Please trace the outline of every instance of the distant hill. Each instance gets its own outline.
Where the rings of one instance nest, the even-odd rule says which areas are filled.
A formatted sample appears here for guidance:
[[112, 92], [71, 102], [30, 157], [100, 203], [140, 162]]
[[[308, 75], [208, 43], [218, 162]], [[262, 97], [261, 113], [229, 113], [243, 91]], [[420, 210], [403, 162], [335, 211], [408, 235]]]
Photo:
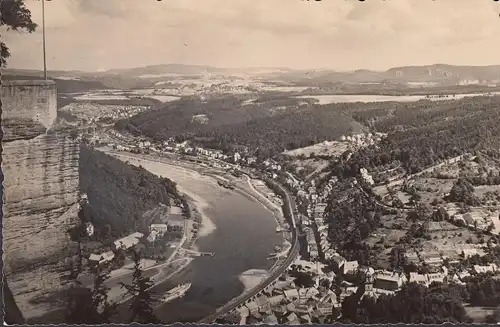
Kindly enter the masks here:
[[234, 146], [249, 146], [252, 151], [260, 151], [261, 154], [272, 155], [280, 153], [285, 149], [292, 149], [309, 145], [326, 140], [335, 139], [351, 131], [353, 119], [338, 110], [313, 106], [313, 100], [301, 99], [285, 96], [261, 96], [257, 99], [248, 99], [243, 95], [234, 95], [205, 101], [194, 98], [184, 98], [178, 101], [170, 102], [157, 109], [144, 112], [130, 118], [118, 121], [115, 125], [116, 129], [150, 137], [157, 140], [166, 140], [172, 137], [178, 137], [179, 142], [185, 139], [192, 139], [206, 146], [214, 148], [222, 148]]
[[[153, 87], [155, 82], [164, 81], [170, 74], [173, 79], [180, 76], [201, 76], [207, 74], [218, 74], [227, 76], [250, 75], [257, 77], [262, 81], [282, 81], [298, 85], [309, 86], [316, 86], [334, 83], [375, 83], [398, 84], [414, 83], [431, 84], [447, 86], [462, 84], [492, 84], [500, 83], [500, 65], [486, 66], [457, 66], [441, 64], [422, 66], [408, 66], [391, 68], [385, 71], [374, 71], [362, 69], [348, 72], [342, 72], [322, 69], [310, 70], [299, 70], [279, 67], [265, 68], [221, 68], [198, 65], [165, 64], [125, 69], [113, 69], [101, 72], [61, 71], [48, 71], [49, 76], [57, 80], [65, 80], [60, 85], [69, 85], [69, 81], [94, 82], [102, 84], [103, 88], [130, 88]], [[7, 77], [30, 76], [42, 76], [41, 71], [13, 69], [7, 69], [3, 71]], [[88, 85], [83, 88], [92, 86]]]
[[274, 77], [290, 82], [294, 82], [309, 85], [320, 85], [326, 83], [333, 83], [337, 82], [350, 83], [406, 83], [410, 82], [421, 83], [434, 83], [446, 85], [469, 84], [476, 82], [479, 83], [493, 83], [500, 82], [500, 65], [488, 66], [456, 66], [440, 64], [420, 66], [411, 66], [397, 67], [382, 71], [358, 70], [350, 72], [340, 72], [323, 70], [319, 71], [304, 71], [300, 72], [296, 71], [277, 75]]
[[[73, 93], [84, 92], [95, 89], [108, 89], [109, 87], [98, 81], [94, 80], [70, 79], [64, 79], [48, 77], [52, 80], [57, 84], [58, 93]], [[43, 79], [43, 73], [33, 71], [30, 75], [30, 72], [20, 71], [17, 74], [7, 71], [2, 75], [2, 80], [22, 80]]]
[[211, 67], [209, 66], [193, 65], [171, 64], [166, 64], [164, 65], [153, 65], [149, 66], [126, 69], [114, 69], [103, 72], [106, 74], [116, 74], [132, 76], [151, 75], [171, 74], [188, 75], [194, 75], [208, 73], [224, 73], [229, 71], [227, 69]]
[[139, 76], [145, 76], [149, 75], [154, 76], [169, 75], [167, 74], [178, 75], [192, 75], [215, 74], [230, 75], [253, 74], [281, 73], [294, 71], [287, 68], [261, 68], [257, 67], [249, 68], [219, 68], [210, 66], [196, 65], [170, 64], [164, 64], [162, 65], [155, 65], [126, 69], [114, 69], [104, 72], [104, 74], [114, 74], [138, 77]]

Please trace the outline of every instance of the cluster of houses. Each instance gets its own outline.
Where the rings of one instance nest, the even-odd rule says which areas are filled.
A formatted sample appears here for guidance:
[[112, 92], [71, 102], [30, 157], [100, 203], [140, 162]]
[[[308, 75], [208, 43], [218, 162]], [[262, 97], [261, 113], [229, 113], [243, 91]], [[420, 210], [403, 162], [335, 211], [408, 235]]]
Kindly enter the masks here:
[[455, 214], [452, 218], [455, 222], [459, 222], [464, 225], [471, 227], [478, 230], [483, 230], [483, 231], [491, 229], [491, 231], [496, 230], [495, 226], [498, 222], [499, 212], [497, 211], [487, 213], [483, 211], [473, 211], [463, 214]]
[[[335, 292], [335, 273], [329, 270], [324, 270], [324, 264], [297, 259], [286, 274], [263, 291], [239, 307], [231, 314], [225, 318], [230, 322], [244, 324], [260, 323], [269, 324], [288, 324], [292, 325], [308, 323], [323, 323], [325, 318], [332, 313], [334, 307], [339, 308], [345, 298], [359, 291], [358, 286], [348, 281], [349, 277], [364, 276], [365, 280], [365, 288], [362, 296], [378, 297], [383, 294], [392, 295], [408, 282], [415, 282], [427, 286], [434, 282], [444, 282], [451, 278], [461, 280], [465, 278], [467, 274], [449, 276], [446, 267], [433, 273], [423, 274], [411, 273], [409, 279], [402, 273], [395, 273], [391, 271], [381, 270], [375, 271], [372, 267], [360, 266], [357, 261], [347, 261], [336, 253], [333, 260], [338, 267], [338, 271], [345, 279]], [[315, 284], [308, 287], [300, 287], [295, 284], [294, 278], [290, 276], [290, 271], [299, 267], [301, 271], [312, 275]]]
[[100, 265], [107, 262], [111, 261], [115, 257], [115, 253], [119, 250], [126, 250], [134, 246], [139, 243], [144, 234], [139, 232], [135, 232], [127, 236], [114, 241], [112, 244], [112, 251], [108, 251], [100, 254], [91, 254], [89, 258], [89, 264], [95, 264]]
[[376, 144], [376, 143], [381, 141], [383, 138], [387, 136], [387, 135], [388, 134], [376, 132], [378, 133], [363, 133], [350, 136], [341, 136], [340, 139], [343, 142], [348, 142], [351, 147], [358, 148]]
[[[257, 158], [243, 153], [236, 152], [230, 155], [229, 154], [225, 154], [220, 150], [191, 146], [189, 141], [177, 143], [172, 139], [156, 144], [144, 139], [137, 138], [125, 145], [117, 145], [112, 142], [108, 142], [107, 146], [112, 147], [119, 151], [136, 152], [145, 151], [145, 150], [159, 153], [164, 152], [176, 153], [189, 155], [206, 157], [208, 159], [212, 159], [229, 162], [237, 165], [240, 164], [244, 164], [249, 165], [257, 162]], [[270, 170], [281, 170], [281, 166], [270, 160], [266, 160], [263, 164]], [[91, 144], [98, 144], [102, 143], [100, 137], [96, 135], [93, 135], [85, 139]], [[122, 135], [114, 131], [109, 132], [116, 138], [124, 139]], [[230, 166], [223, 165], [224, 168], [230, 168]], [[216, 162], [213, 162], [214, 166], [218, 166]]]
[[337, 177], [332, 177], [326, 184], [323, 190], [318, 193], [314, 180], [311, 181], [309, 185], [303, 182], [299, 182], [296, 178], [289, 174], [288, 184], [294, 188], [297, 192], [297, 197], [308, 201], [307, 215], [300, 215], [301, 223], [304, 227], [304, 232], [306, 233], [307, 247], [309, 255], [312, 260], [319, 260], [319, 248], [327, 260], [331, 259], [336, 252], [332, 249], [331, 244], [328, 239], [328, 226], [325, 220], [325, 212], [327, 205], [325, 202], [337, 180]]
[[145, 106], [117, 105], [98, 104], [86, 101], [76, 101], [78, 102], [73, 102], [61, 108], [60, 110], [68, 112], [76, 116], [82, 120], [85, 120], [89, 123], [95, 123], [101, 121], [116, 120], [130, 117], [144, 111], [149, 108]]
[[234, 84], [226, 82], [220, 82], [222, 83], [204, 85], [200, 85], [196, 90], [201, 93], [216, 94], [223, 94], [227, 93], [234, 94], [243, 94], [248, 93], [254, 90], [245, 84]]
[[[184, 227], [184, 218], [181, 207], [175, 206], [170, 206], [168, 209], [168, 215], [169, 219], [166, 223], [160, 224], [151, 224], [149, 228], [149, 233], [146, 239], [149, 242], [153, 242], [164, 235], [166, 232], [177, 231], [182, 231]], [[126, 251], [139, 243], [141, 239], [143, 239], [145, 235], [140, 232], [134, 232], [134, 233], [114, 241], [111, 246], [111, 251], [107, 251], [99, 254], [91, 254], [88, 260], [91, 265], [100, 265], [104, 263], [109, 262], [114, 259], [116, 252], [120, 250]], [[90, 231], [93, 233], [93, 226], [89, 221], [85, 226], [89, 236], [91, 236]]]
[[360, 173], [361, 177], [365, 183], [366, 183], [371, 186], [375, 184], [373, 177], [369, 174], [366, 168], [360, 168]]
[[[310, 265], [318, 264], [320, 248], [326, 260], [333, 260], [339, 269], [338, 273], [346, 277], [341, 288], [343, 292], [338, 296], [330, 289], [326, 289], [317, 284], [313, 287], [314, 291], [298, 288], [291, 283], [281, 290], [282, 281], [273, 286], [272, 292], [267, 295], [263, 294], [238, 309], [239, 314], [235, 319], [240, 319], [240, 323], [269, 323], [292, 324], [308, 323], [321, 321], [322, 311], [330, 314], [333, 306], [339, 306], [346, 297], [358, 291], [358, 287], [348, 282], [350, 276], [365, 276], [364, 296], [378, 297], [382, 294], [393, 294], [402, 288], [407, 282], [414, 282], [427, 287], [434, 282], [445, 283], [449, 282], [462, 283], [470, 275], [488, 272], [493, 273], [500, 272], [498, 267], [494, 264], [481, 266], [475, 265], [469, 269], [451, 272], [444, 266], [444, 256], [438, 252], [434, 253], [416, 253], [408, 252], [407, 257], [410, 261], [424, 263], [431, 268], [427, 273], [412, 272], [408, 275], [402, 273], [385, 270], [375, 270], [370, 267], [360, 266], [357, 261], [347, 261], [334, 250], [328, 240], [328, 228], [324, 219], [324, 213], [327, 206], [325, 202], [337, 182], [335, 177], [331, 178], [321, 190], [316, 188], [314, 181], [308, 182], [301, 181], [290, 173], [286, 172], [286, 184], [297, 192], [297, 197], [307, 201], [308, 205], [307, 215], [298, 214], [306, 237]], [[463, 258], [482, 252], [479, 248], [475, 248], [473, 244], [467, 244], [460, 253]], [[318, 280], [328, 279], [332, 281], [335, 274], [317, 271]], [[361, 175], [369, 185], [373, 185], [373, 180], [366, 170], [361, 169]], [[477, 222], [473, 223], [474, 214], [465, 215], [466, 223], [483, 226]], [[322, 307], [324, 296], [328, 297], [324, 309]], [[474, 221], [485, 218], [481, 216]]]
[[133, 116], [138, 114], [144, 111], [149, 108], [146, 106], [115, 106], [116, 108], [108, 113], [103, 117], [98, 117], [96, 118], [102, 119], [106, 119], [111, 118], [109, 119], [115, 120], [132, 117]]
[[247, 324], [261, 323], [268, 324], [286, 324], [295, 325], [303, 323], [311, 323], [324, 321], [327, 316], [331, 314], [333, 306], [338, 306], [337, 294], [331, 290], [330, 285], [333, 281], [335, 276], [333, 272], [323, 273], [320, 268], [321, 264], [302, 260], [297, 260], [293, 265], [304, 271], [315, 275], [315, 280], [314, 284], [307, 287], [297, 287], [294, 282], [294, 278], [287, 274], [273, 283], [260, 293], [241, 305], [226, 317], [225, 320], [232, 323]]
[[[246, 324], [262, 323], [267, 324], [288, 324], [293, 325], [311, 323], [323, 323], [326, 316], [331, 314], [333, 307], [339, 308], [345, 298], [360, 291], [359, 287], [349, 281], [353, 277], [360, 276], [364, 277], [364, 293], [360, 296], [376, 298], [383, 294], [392, 295], [403, 287], [406, 283], [413, 282], [428, 287], [434, 282], [443, 283], [453, 282], [463, 285], [466, 278], [474, 274], [485, 273], [500, 273], [499, 266], [492, 264], [483, 266], [475, 265], [470, 269], [457, 272], [451, 272], [443, 265], [436, 265], [432, 272], [424, 273], [411, 272], [408, 276], [401, 272], [396, 272], [385, 270], [375, 270], [370, 267], [359, 265], [358, 261], [348, 261], [336, 253], [332, 260], [338, 268], [337, 273], [343, 276], [344, 280], [341, 286], [331, 287], [335, 282], [335, 273], [329, 270], [324, 270], [324, 265], [318, 261], [314, 262], [298, 259], [281, 278], [273, 283], [260, 293], [252, 298], [225, 317], [227, 322]], [[296, 285], [290, 271], [298, 268], [302, 271], [311, 275], [315, 283], [309, 287], [300, 287]]]

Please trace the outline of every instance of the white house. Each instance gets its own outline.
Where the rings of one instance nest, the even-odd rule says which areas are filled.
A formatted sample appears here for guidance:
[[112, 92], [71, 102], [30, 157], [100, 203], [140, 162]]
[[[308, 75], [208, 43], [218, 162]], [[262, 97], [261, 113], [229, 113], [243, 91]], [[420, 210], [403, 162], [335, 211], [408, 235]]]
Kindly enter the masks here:
[[124, 250], [128, 249], [135, 245], [139, 243], [139, 240], [144, 236], [141, 232], [137, 232], [115, 241], [113, 244], [115, 250], [121, 249]]
[[249, 309], [250, 314], [254, 314], [258, 312], [259, 308], [255, 301], [250, 301], [252, 302], [248, 302], [245, 306]]
[[497, 269], [498, 268], [496, 264], [488, 264], [490, 265], [482, 266], [478, 265], [474, 265], [474, 270], [477, 274], [482, 273], [495, 272]]
[[162, 235], [166, 232], [168, 231], [168, 225], [166, 224], [151, 224], [149, 229], [151, 233], [152, 232], [155, 231], [157, 234]]
[[426, 275], [425, 274], [421, 274], [414, 272], [410, 272], [409, 281], [410, 282], [414, 282], [421, 285], [427, 286], [428, 284], [428, 279]]
[[427, 274], [428, 283], [429, 285], [433, 282], [444, 283], [447, 276], [447, 274], [439, 272], [440, 273], [431, 273]]
[[393, 291], [397, 290], [402, 286], [405, 281], [401, 276], [397, 274], [380, 273], [376, 275], [375, 282], [373, 286], [374, 288], [387, 290], [389, 291]]
[[95, 264], [100, 264], [111, 261], [114, 257], [114, 253], [111, 251], [106, 252], [101, 254], [91, 254], [89, 258], [89, 261]]
[[148, 235], [147, 240], [149, 242], [154, 242], [156, 239], [158, 235], [158, 232], [155, 230], [151, 230], [150, 234]]
[[291, 301], [295, 300], [299, 298], [299, 294], [297, 289], [294, 288], [294, 289], [285, 290], [284, 293], [285, 297], [289, 300]]
[[348, 261], [343, 264], [343, 274], [355, 274], [359, 266], [358, 261]]

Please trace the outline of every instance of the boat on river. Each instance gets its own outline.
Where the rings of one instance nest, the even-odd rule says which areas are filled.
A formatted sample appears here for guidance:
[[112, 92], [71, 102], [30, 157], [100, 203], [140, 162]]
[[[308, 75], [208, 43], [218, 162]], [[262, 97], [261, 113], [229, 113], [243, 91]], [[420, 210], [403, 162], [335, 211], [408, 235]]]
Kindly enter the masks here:
[[218, 181], [218, 184], [223, 187], [227, 189], [234, 190], [234, 186], [231, 184], [226, 182], [220, 181]]
[[166, 292], [164, 296], [160, 299], [162, 303], [167, 303], [179, 298], [182, 298], [190, 288], [191, 287], [191, 283], [183, 283]]

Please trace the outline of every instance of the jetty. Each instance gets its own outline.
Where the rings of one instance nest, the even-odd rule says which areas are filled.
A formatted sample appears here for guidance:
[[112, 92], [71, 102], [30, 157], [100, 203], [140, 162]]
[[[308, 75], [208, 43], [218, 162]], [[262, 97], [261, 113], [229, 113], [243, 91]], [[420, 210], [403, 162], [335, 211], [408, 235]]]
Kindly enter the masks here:
[[215, 252], [201, 252], [187, 249], [183, 249], [184, 252], [193, 256], [214, 256], [215, 254]]

